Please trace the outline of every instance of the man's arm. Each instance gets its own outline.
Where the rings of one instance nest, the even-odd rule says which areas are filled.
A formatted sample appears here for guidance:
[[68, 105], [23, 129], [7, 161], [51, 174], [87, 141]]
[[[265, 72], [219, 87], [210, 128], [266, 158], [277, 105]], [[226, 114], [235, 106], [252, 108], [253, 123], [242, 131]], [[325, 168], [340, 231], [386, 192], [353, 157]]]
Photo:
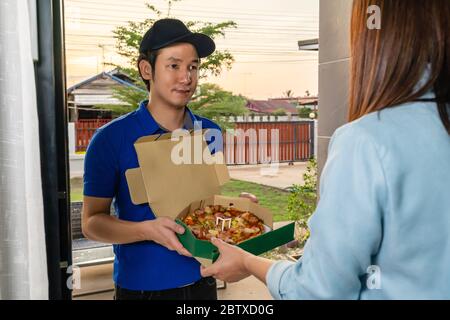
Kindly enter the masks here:
[[156, 219], [139, 222], [134, 222], [122, 220], [109, 215], [112, 198], [103, 198], [84, 196], [82, 214], [82, 231], [84, 236], [91, 240], [108, 243], [119, 244], [125, 244], [143, 241], [154, 241], [166, 247], [170, 250], [174, 250], [183, 255], [192, 256], [180, 243], [175, 233], [184, 234], [184, 228], [171, 219], [166, 217], [161, 217]]

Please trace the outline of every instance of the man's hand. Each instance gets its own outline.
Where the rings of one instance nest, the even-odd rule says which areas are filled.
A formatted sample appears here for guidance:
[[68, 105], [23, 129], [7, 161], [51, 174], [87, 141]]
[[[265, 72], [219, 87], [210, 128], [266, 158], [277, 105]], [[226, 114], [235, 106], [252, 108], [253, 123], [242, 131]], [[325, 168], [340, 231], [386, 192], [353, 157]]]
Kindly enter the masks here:
[[201, 267], [201, 275], [204, 277], [212, 276], [226, 282], [235, 282], [245, 278], [251, 275], [246, 266], [246, 260], [254, 256], [238, 247], [230, 245], [221, 240], [216, 238], [212, 238], [211, 242], [219, 249], [220, 255], [216, 262], [207, 268]]
[[254, 195], [250, 193], [244, 192], [243, 192], [238, 196], [240, 197], [247, 198], [251, 200], [252, 202], [257, 203], [259, 202], [258, 198]]
[[159, 217], [155, 219], [142, 222], [144, 236], [145, 240], [150, 240], [155, 242], [173, 251], [177, 251], [181, 255], [192, 257], [192, 256], [182, 245], [177, 238], [176, 233], [181, 234], [185, 232], [184, 228], [173, 220], [167, 217]]

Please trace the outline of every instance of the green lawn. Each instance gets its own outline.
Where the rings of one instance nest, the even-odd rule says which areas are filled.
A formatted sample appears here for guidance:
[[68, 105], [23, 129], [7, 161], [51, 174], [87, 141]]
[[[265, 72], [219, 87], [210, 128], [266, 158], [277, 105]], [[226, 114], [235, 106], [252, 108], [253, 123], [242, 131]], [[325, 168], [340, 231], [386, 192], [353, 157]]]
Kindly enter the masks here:
[[[257, 184], [238, 180], [232, 180], [222, 187], [222, 195], [237, 197], [242, 192], [248, 192], [253, 194], [258, 197], [260, 204], [273, 212], [274, 216], [274, 221], [283, 221], [288, 220], [288, 214], [286, 210], [289, 193], [278, 189]], [[71, 181], [71, 201], [82, 201], [82, 178], [73, 178]]]
[[275, 222], [288, 220], [287, 205], [289, 193], [276, 188], [269, 187], [262, 185], [254, 183], [244, 181], [236, 180], [232, 180], [226, 184], [222, 188], [222, 195], [231, 196], [237, 197], [242, 192], [248, 192], [254, 194], [259, 200], [259, 204], [267, 209], [271, 210], [274, 215], [273, 217]]
[[83, 187], [82, 178], [73, 178], [71, 179], [70, 180], [70, 198], [72, 202], [77, 202], [82, 201], [83, 197]]

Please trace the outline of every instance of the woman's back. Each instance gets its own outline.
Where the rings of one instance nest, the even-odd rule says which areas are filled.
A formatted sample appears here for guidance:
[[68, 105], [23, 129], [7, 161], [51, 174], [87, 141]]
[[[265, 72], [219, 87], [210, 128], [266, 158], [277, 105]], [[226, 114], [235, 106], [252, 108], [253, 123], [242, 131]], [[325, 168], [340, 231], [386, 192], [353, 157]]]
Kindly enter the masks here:
[[290, 299], [450, 299], [450, 194], [448, 190], [450, 183], [450, 138], [441, 121], [435, 103], [412, 102], [369, 114], [338, 129], [332, 137], [327, 162], [322, 173], [320, 187], [320, 200], [317, 208], [309, 223], [311, 233], [301, 261], [295, 265], [285, 262], [275, 264], [268, 273], [267, 282], [273, 297]]
[[379, 252], [373, 259], [373, 264], [380, 267], [380, 290], [364, 290], [361, 298], [450, 298], [450, 221], [450, 137], [443, 126], [435, 103], [416, 102], [392, 108], [368, 115], [350, 125], [360, 126], [374, 140], [385, 177], [387, 199], [382, 208], [382, 237]]

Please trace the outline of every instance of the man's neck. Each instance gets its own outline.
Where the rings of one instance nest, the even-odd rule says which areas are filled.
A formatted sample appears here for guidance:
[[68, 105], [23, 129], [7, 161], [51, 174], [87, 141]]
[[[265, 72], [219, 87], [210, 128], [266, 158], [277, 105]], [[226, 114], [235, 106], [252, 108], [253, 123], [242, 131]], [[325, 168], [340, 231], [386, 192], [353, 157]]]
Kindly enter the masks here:
[[176, 108], [163, 105], [164, 104], [154, 103], [150, 102], [147, 106], [147, 108], [156, 122], [166, 129], [170, 131], [174, 131], [175, 130], [183, 127], [184, 120], [185, 114], [185, 107], [180, 108]]

